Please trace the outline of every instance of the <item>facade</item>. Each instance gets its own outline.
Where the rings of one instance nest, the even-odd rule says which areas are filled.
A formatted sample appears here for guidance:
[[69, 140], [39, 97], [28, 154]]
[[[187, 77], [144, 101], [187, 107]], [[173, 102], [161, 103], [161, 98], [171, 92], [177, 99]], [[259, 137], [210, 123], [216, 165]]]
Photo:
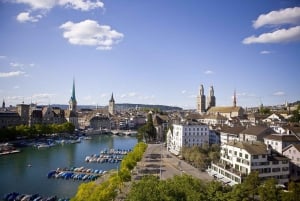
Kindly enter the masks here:
[[229, 119], [229, 118], [236, 117], [240, 117], [244, 116], [245, 111], [244, 110], [242, 107], [236, 106], [237, 107], [231, 106], [226, 106], [222, 107], [216, 106], [218, 107], [212, 107], [206, 112], [209, 114], [213, 114], [215, 115], [219, 114], [223, 116], [224, 116]]
[[112, 93], [111, 98], [109, 101], [109, 107], [108, 105], [109, 114], [114, 115], [115, 115], [115, 101]]
[[231, 127], [225, 126], [221, 128], [220, 133], [220, 137], [221, 145], [229, 143], [231, 141], [239, 141], [239, 135], [244, 129], [245, 131], [245, 127], [240, 126], [238, 127]]
[[95, 115], [97, 116], [92, 117], [90, 120], [90, 128], [92, 128], [94, 130], [99, 130], [106, 129], [110, 130], [111, 129], [110, 120], [107, 116]]
[[226, 144], [221, 145], [221, 157], [219, 163], [212, 163], [210, 173], [225, 183], [232, 185], [238, 184], [243, 182], [244, 178], [252, 172], [256, 170], [259, 174], [259, 177], [264, 180], [271, 178], [276, 178], [279, 184], [284, 184], [288, 183], [289, 179], [289, 159], [276, 152], [274, 152], [270, 149], [268, 149], [266, 145], [260, 142], [239, 142], [233, 141]]
[[219, 114], [205, 114], [207, 115], [202, 115], [199, 120], [201, 122], [208, 125], [222, 125], [226, 123], [228, 119], [225, 117]]
[[29, 116], [30, 106], [31, 105], [27, 104], [21, 103], [23, 104], [18, 104], [17, 107], [17, 112], [19, 115], [21, 119], [21, 124], [26, 125], [28, 125], [29, 121]]
[[167, 144], [168, 150], [176, 155], [179, 155], [182, 147], [184, 146], [188, 147], [195, 146], [201, 146], [209, 143], [209, 129], [208, 125], [203, 124], [196, 122], [185, 122], [187, 123], [179, 124], [173, 124], [173, 132], [168, 132], [167, 137]]
[[75, 94], [75, 80], [73, 80], [72, 95], [69, 101], [69, 108], [66, 112], [66, 118], [68, 122], [72, 123], [75, 127], [75, 129], [78, 129], [79, 127], [77, 111], [77, 102]]
[[279, 153], [282, 153], [284, 148], [292, 144], [300, 144], [300, 140], [297, 139], [294, 135], [280, 134], [273, 134], [266, 136], [264, 139], [264, 143], [267, 145], [273, 147], [271, 148], [275, 150]]
[[283, 149], [283, 155], [289, 158], [290, 160], [290, 179], [294, 181], [299, 181], [300, 179], [300, 144], [291, 144]]
[[0, 128], [6, 128], [12, 126], [16, 126], [22, 124], [21, 118], [19, 114], [16, 112], [4, 111], [6, 112], [0, 112]]
[[259, 141], [263, 142], [265, 137], [275, 132], [271, 129], [271, 128], [263, 126], [251, 126], [243, 130], [239, 135], [240, 141]]
[[207, 98], [207, 110], [212, 107], [215, 107], [216, 105], [216, 99], [214, 94], [214, 90], [213, 86], [211, 86], [209, 92], [209, 96]]
[[201, 84], [198, 96], [197, 97], [197, 112], [202, 113], [204, 113], [206, 110], [206, 105], [205, 100], [206, 102], [205, 98], [206, 100], [204, 93], [204, 88], [202, 84]]

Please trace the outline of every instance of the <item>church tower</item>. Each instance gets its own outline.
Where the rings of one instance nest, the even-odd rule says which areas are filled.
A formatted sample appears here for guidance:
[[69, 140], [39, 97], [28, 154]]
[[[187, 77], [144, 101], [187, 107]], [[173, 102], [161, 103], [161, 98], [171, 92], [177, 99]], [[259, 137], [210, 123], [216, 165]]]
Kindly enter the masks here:
[[234, 90], [233, 104], [233, 107], [236, 107], [237, 103], [236, 96], [236, 90]]
[[3, 98], [2, 109], [5, 109], [5, 100]]
[[205, 99], [207, 98], [205, 98], [203, 85], [201, 84], [198, 96], [197, 97], [197, 112], [202, 113], [204, 113], [206, 108], [205, 105]]
[[69, 101], [69, 108], [67, 112], [66, 110], [66, 114], [65, 116], [68, 122], [72, 123], [75, 127], [75, 129], [78, 129], [79, 127], [77, 111], [77, 103], [75, 93], [75, 81], [73, 78], [73, 82], [72, 93], [71, 97]]
[[216, 105], [216, 99], [214, 95], [214, 90], [213, 86], [211, 86], [209, 92], [209, 96], [207, 98], [207, 110], [212, 107], [215, 107]]
[[77, 111], [77, 103], [75, 93], [75, 80], [73, 79], [72, 95], [69, 101], [69, 110], [75, 112]]
[[115, 113], [115, 101], [113, 97], [113, 93], [112, 92], [111, 99], [109, 101], [109, 107], [108, 108], [109, 114], [114, 115]]

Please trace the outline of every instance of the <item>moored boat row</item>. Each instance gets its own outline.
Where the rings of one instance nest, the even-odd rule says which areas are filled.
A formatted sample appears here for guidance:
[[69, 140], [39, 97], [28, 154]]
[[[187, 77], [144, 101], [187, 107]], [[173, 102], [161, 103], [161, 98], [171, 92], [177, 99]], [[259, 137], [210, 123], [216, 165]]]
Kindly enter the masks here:
[[3, 196], [3, 200], [6, 201], [68, 201], [71, 199], [67, 198], [57, 198], [57, 196], [44, 197], [38, 194], [23, 194], [15, 192], [11, 192]]
[[53, 170], [48, 173], [47, 177], [50, 178], [57, 178], [78, 180], [84, 181], [88, 181], [95, 180], [101, 176], [102, 175], [106, 173], [106, 171], [94, 169], [90, 169], [82, 167], [76, 168], [77, 167], [73, 167], [71, 168], [62, 168], [64, 169], [58, 168], [57, 170]]

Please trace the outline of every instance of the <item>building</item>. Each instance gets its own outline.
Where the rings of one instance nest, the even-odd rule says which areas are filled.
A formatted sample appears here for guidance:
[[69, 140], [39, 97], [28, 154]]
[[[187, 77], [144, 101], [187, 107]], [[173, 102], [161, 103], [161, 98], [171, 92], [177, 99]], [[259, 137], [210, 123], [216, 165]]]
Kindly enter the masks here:
[[233, 127], [223, 126], [222, 128], [221, 126], [220, 133], [220, 137], [221, 145], [229, 143], [231, 141], [239, 141], [239, 135], [244, 129], [245, 131], [245, 127], [240, 126], [238, 127]]
[[198, 96], [197, 97], [197, 112], [202, 113], [204, 113], [206, 110], [206, 105], [205, 100], [206, 102], [205, 98], [206, 100], [204, 93], [204, 88], [202, 84], [201, 84]]
[[206, 103], [207, 107], [207, 110], [212, 107], [215, 107], [216, 105], [216, 99], [214, 94], [214, 90], [213, 86], [211, 86], [209, 92], [209, 96], [207, 98], [207, 105]]
[[65, 114], [66, 116], [67, 121], [71, 123], [75, 126], [75, 129], [78, 129], [79, 127], [77, 111], [77, 102], [75, 94], [75, 80], [73, 79], [72, 95], [69, 101], [69, 108], [66, 112]]
[[115, 101], [112, 93], [111, 98], [109, 101], [109, 105], [108, 108], [109, 114], [114, 115], [115, 115]]
[[263, 142], [265, 137], [275, 132], [271, 129], [271, 128], [263, 126], [251, 126], [240, 132], [239, 136], [239, 140], [242, 141], [259, 141]]
[[97, 115], [91, 118], [90, 121], [90, 128], [94, 130], [101, 130], [106, 129], [110, 130], [111, 128], [110, 119], [106, 116], [98, 114]]
[[232, 141], [228, 143], [221, 145], [221, 155], [219, 163], [212, 163], [209, 173], [219, 180], [231, 185], [242, 183], [245, 178], [253, 171], [257, 171], [260, 179], [265, 180], [271, 178], [276, 178], [279, 184], [284, 184], [288, 183], [289, 179], [289, 159], [286, 157], [273, 151], [261, 142], [242, 142]]
[[187, 121], [186, 123], [178, 124], [173, 124], [173, 130], [171, 133], [169, 129], [169, 131], [167, 135], [167, 147], [170, 152], [176, 155], [179, 155], [182, 147], [201, 146], [209, 143], [209, 129], [208, 125], [196, 122]]
[[21, 103], [23, 104], [18, 104], [17, 107], [17, 112], [19, 115], [21, 119], [21, 124], [26, 125], [28, 125], [29, 121], [29, 116], [30, 106], [31, 105], [27, 104]]
[[293, 135], [281, 134], [273, 134], [266, 136], [264, 139], [264, 143], [267, 145], [273, 147], [271, 148], [275, 150], [279, 153], [282, 153], [285, 147], [287, 147], [292, 144], [300, 144], [300, 140], [296, 138], [297, 137]]
[[294, 181], [299, 181], [300, 179], [300, 144], [292, 144], [284, 148], [282, 152], [284, 156], [288, 157], [290, 160], [290, 179]]
[[0, 128], [7, 128], [12, 126], [16, 126], [22, 124], [21, 118], [19, 114], [16, 112], [8, 111], [4, 111], [2, 112], [1, 110], [0, 115]]

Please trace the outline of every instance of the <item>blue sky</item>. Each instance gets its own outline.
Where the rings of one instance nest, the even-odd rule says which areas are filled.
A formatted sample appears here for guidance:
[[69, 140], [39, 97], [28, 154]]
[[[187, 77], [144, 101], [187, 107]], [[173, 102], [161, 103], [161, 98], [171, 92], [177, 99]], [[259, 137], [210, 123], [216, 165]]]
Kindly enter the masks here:
[[76, 96], [78, 104], [107, 105], [113, 91], [116, 103], [138, 103], [171, 105], [194, 109], [196, 108], [196, 97], [202, 83], [207, 96], [210, 85], [214, 86], [217, 106], [231, 105], [234, 90], [236, 90], [238, 105], [245, 107], [264, 105], [282, 104], [286, 101], [292, 102], [300, 99], [300, 90], [298, 82], [300, 74], [300, 2], [296, 0], [264, 0], [229, 0], [225, 1], [209, 0], [149, 0], [89, 0], [0, 0], [0, 98], [5, 99], [6, 105], [15, 105], [22, 102], [44, 104], [67, 104], [70, 99], [73, 77], [76, 83]]

